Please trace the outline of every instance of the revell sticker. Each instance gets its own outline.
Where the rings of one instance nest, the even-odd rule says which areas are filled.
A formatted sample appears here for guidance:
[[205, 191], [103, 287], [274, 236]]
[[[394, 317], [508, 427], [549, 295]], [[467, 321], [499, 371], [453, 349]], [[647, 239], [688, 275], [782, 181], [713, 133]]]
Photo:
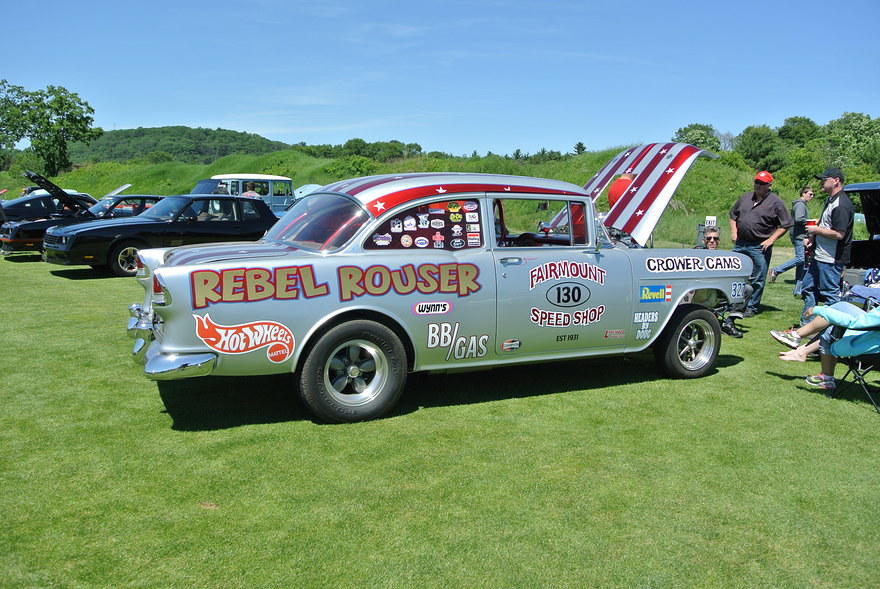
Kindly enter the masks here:
[[670, 302], [672, 295], [672, 285], [643, 285], [640, 290], [640, 303]]
[[223, 354], [242, 354], [251, 352], [265, 347], [268, 360], [274, 363], [282, 363], [291, 356], [294, 349], [295, 341], [292, 332], [285, 325], [272, 321], [258, 321], [226, 326], [215, 323], [207, 314], [205, 316], [193, 315], [196, 322], [196, 334], [202, 342], [212, 349]]

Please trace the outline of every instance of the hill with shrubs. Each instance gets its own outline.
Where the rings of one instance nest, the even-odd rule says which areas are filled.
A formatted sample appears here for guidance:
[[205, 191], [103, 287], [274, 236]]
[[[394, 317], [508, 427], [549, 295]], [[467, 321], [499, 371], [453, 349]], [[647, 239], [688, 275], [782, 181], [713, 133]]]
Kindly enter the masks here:
[[[547, 177], [582, 184], [625, 146], [590, 152], [579, 142], [569, 154], [543, 149], [528, 155], [516, 149], [512, 155], [487, 155], [455, 156], [440, 152], [424, 152], [419, 144], [396, 141], [372, 142], [354, 138], [341, 145], [290, 145], [235, 131], [165, 127], [107, 132], [87, 148], [74, 145], [70, 150], [76, 163], [73, 170], [53, 179], [58, 183], [100, 196], [125, 183], [131, 183], [130, 193], [170, 194], [188, 192], [198, 180], [215, 174], [239, 172], [277, 174], [291, 177], [296, 185], [326, 183], [350, 177], [386, 173], [437, 171], [475, 172]], [[696, 225], [708, 215], [715, 215], [725, 230], [727, 212], [738, 195], [750, 188], [755, 170], [766, 169], [775, 175], [774, 189], [787, 203], [797, 197], [800, 186], [813, 182], [812, 176], [831, 165], [843, 168], [849, 182], [880, 180], [880, 120], [858, 113], [847, 113], [823, 127], [804, 117], [790, 117], [781, 127], [751, 126], [735, 137], [717, 132], [711, 125], [693, 124], [679, 129], [672, 139], [691, 143], [720, 154], [718, 160], [699, 159], [685, 178], [656, 231], [659, 240], [686, 245], [693, 243]], [[18, 155], [0, 176], [0, 189], [8, 188], [7, 198], [15, 195], [26, 182], [20, 175], [23, 168], [39, 169], [39, 159], [27, 152]], [[814, 216], [821, 209], [821, 198], [810, 204]], [[600, 209], [608, 207], [604, 195], [597, 201]]]

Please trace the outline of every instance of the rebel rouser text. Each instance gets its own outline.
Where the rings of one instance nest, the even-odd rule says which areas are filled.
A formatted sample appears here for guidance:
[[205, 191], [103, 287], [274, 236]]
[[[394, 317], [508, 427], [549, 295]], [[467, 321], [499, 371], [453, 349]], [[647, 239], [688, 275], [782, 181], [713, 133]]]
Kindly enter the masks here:
[[[279, 267], [271, 270], [264, 268], [237, 268], [219, 271], [209, 270], [199, 270], [192, 272], [190, 276], [193, 308], [202, 308], [215, 303], [250, 302], [271, 299], [286, 299], [311, 298], [329, 295], [330, 289], [326, 282], [318, 283], [313, 267], [308, 265]], [[381, 296], [393, 290], [396, 294], [407, 294], [417, 292], [424, 294], [440, 293], [455, 294], [461, 297], [480, 290], [478, 267], [471, 263], [405, 265], [397, 270], [379, 265], [363, 268], [352, 266], [343, 266], [337, 269], [339, 300], [347, 301], [364, 295]]]

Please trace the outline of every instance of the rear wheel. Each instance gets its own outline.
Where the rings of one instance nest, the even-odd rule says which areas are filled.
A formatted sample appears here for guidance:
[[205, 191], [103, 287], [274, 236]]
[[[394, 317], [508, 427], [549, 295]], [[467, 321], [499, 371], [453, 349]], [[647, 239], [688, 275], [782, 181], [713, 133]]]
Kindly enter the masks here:
[[321, 337], [309, 353], [303, 365], [300, 377], [300, 392], [303, 400], [316, 415], [323, 420], [336, 423], [360, 421], [381, 416], [394, 406], [403, 390], [407, 370], [406, 353], [402, 343], [393, 331], [381, 324], [366, 320], [356, 320], [334, 327]]
[[720, 326], [714, 314], [704, 307], [689, 305], [677, 309], [666, 328], [654, 347], [655, 357], [662, 368], [668, 375], [677, 378], [695, 378], [703, 376], [713, 368], [720, 348]]
[[112, 248], [108, 257], [108, 264], [112, 272], [118, 276], [134, 276], [136, 272], [137, 254], [142, 245], [136, 242], [129, 241], [120, 243]]

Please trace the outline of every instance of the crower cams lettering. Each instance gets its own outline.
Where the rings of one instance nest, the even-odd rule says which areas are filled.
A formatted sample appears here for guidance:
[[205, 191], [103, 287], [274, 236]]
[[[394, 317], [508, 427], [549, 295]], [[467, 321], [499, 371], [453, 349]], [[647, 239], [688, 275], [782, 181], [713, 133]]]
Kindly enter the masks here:
[[647, 258], [645, 262], [646, 269], [650, 272], [660, 273], [671, 272], [677, 272], [725, 270], [739, 270], [743, 267], [741, 261], [738, 257], [730, 256], [719, 256], [700, 258], [702, 257], [683, 256], [679, 257], [655, 258]]

